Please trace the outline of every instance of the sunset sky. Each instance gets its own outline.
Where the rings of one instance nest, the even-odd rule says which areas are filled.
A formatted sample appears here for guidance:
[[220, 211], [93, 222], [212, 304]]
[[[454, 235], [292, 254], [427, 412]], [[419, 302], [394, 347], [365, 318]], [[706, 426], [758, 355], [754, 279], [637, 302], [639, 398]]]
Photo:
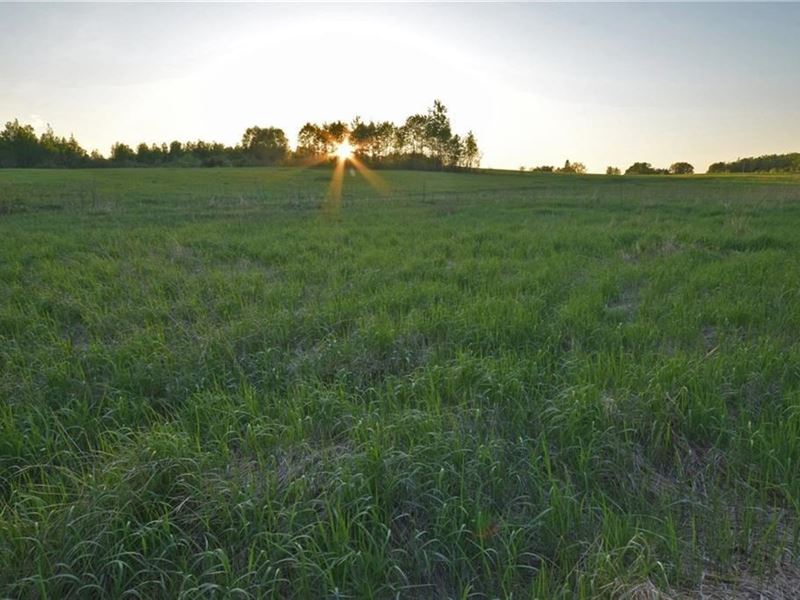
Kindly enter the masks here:
[[334, 5], [230, 4], [46, 5], [1, 4], [0, 9], [0, 121], [18, 118], [41, 129], [48, 122], [59, 134], [74, 134], [84, 147], [107, 153], [115, 140], [130, 143], [198, 139], [237, 143], [246, 126], [281, 126], [292, 141], [304, 121], [350, 120], [353, 116], [401, 122], [410, 114], [424, 111], [438, 97], [448, 106], [455, 132], [474, 131], [484, 155], [482, 166], [505, 168], [582, 161], [594, 172], [643, 160], [660, 167], [684, 159], [703, 172], [711, 162], [758, 154], [800, 151], [800, 4], [454, 4]]

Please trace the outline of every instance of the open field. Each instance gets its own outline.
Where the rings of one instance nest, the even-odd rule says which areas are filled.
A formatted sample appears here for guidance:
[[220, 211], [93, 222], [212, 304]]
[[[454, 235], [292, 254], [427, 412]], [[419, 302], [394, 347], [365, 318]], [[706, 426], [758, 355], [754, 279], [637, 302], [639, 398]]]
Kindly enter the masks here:
[[387, 192], [377, 195], [359, 176], [346, 178], [341, 205], [323, 200], [331, 171], [275, 169], [0, 171], [0, 597], [531, 598], [653, 597], [657, 588], [673, 597], [746, 597], [761, 587], [778, 599], [800, 586], [800, 177], [627, 177], [381, 172]]

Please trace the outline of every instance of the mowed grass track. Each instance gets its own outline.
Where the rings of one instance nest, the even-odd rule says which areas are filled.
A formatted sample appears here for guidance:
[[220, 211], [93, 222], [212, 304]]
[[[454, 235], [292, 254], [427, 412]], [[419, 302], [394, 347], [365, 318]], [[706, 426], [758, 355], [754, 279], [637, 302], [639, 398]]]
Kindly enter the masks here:
[[346, 178], [341, 205], [324, 202], [330, 170], [130, 170], [0, 172], [0, 596], [27, 598], [471, 598], [590, 598], [666, 592], [676, 596], [797, 585], [800, 525], [800, 179], [787, 177], [626, 177], [380, 172], [388, 191], [378, 195], [358, 176]]

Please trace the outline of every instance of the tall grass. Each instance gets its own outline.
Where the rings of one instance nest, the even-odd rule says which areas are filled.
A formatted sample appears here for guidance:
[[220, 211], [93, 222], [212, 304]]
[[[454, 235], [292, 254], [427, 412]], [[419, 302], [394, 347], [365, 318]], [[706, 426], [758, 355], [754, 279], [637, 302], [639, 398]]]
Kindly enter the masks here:
[[389, 193], [377, 194], [358, 177], [348, 178], [339, 211], [322, 210], [329, 172], [285, 169], [161, 170], [0, 172], [0, 594], [12, 597], [582, 598], [631, 596], [641, 589], [690, 594], [704, 581], [762, 581], [797, 570], [800, 538], [800, 246], [800, 179], [788, 177], [617, 178], [506, 174], [385, 173]]

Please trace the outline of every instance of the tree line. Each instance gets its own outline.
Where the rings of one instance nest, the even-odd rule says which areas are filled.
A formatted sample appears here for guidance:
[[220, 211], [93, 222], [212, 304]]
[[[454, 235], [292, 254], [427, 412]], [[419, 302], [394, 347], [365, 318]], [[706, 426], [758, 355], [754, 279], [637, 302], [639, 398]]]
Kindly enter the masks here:
[[[550, 173], [573, 174], [585, 174], [587, 171], [586, 166], [580, 162], [571, 162], [568, 158], [562, 168], [549, 165], [544, 165], [532, 167], [526, 170], [535, 173]], [[524, 166], [520, 167], [520, 171], [524, 171], [527, 169]]]
[[764, 155], [756, 157], [741, 158], [731, 162], [716, 162], [709, 166], [708, 173], [764, 173], [783, 172], [796, 173], [800, 172], [800, 153], [790, 153], [788, 154], [780, 154]]
[[[800, 173], [800, 153], [791, 153], [787, 154], [776, 154], [745, 158], [741, 158], [731, 162], [717, 162], [710, 165], [706, 173]], [[648, 162], [635, 162], [624, 171], [624, 175], [690, 175], [695, 173], [695, 167], [687, 162], [681, 161], [674, 163], [667, 168], [654, 167]], [[538, 173], [559, 173], [582, 174], [586, 172], [585, 166], [579, 162], [571, 162], [567, 160], [562, 168], [546, 165], [528, 168], [521, 166], [519, 171], [528, 171]], [[620, 168], [609, 165], [605, 171], [606, 175], [619, 175], [623, 174]]]
[[50, 127], [38, 137], [33, 127], [15, 120], [8, 122], [0, 133], [0, 167], [106, 167], [166, 166], [189, 167], [248, 166], [313, 164], [327, 162], [338, 146], [346, 140], [351, 144], [356, 158], [373, 167], [424, 169], [471, 169], [480, 166], [481, 154], [472, 130], [463, 136], [453, 133], [447, 109], [441, 101], [436, 100], [425, 113], [411, 115], [400, 126], [389, 121], [367, 122], [356, 116], [350, 123], [340, 121], [304, 124], [298, 133], [296, 147], [292, 150], [285, 133], [281, 128], [254, 126], [246, 129], [239, 144], [232, 146], [203, 140], [154, 144], [139, 143], [135, 148], [121, 142], [113, 143], [109, 157], [105, 157], [97, 151], [87, 152], [74, 138], [55, 135]]
[[[636, 162], [625, 170], [626, 175], [634, 174], [639, 175], [672, 174], [694, 174], [694, 168], [690, 163], [684, 162], [677, 162], [672, 164], [668, 169], [660, 168], [654, 168], [649, 162]], [[527, 169], [523, 166], [519, 170], [539, 173], [582, 174], [587, 172], [585, 165], [580, 162], [573, 162], [566, 160], [563, 167], [556, 167], [549, 165], [538, 166]], [[622, 173], [618, 167], [612, 166], [608, 166], [605, 172], [606, 175], [621, 175]]]
[[695, 173], [694, 166], [687, 162], [678, 162], [674, 163], [668, 168], [655, 168], [648, 162], [636, 162], [626, 169], [625, 174], [646, 175], [654, 175], [658, 174], [667, 175], [687, 175]]
[[[479, 167], [482, 156], [473, 132], [462, 136], [453, 133], [447, 108], [437, 99], [426, 112], [410, 115], [400, 126], [389, 121], [367, 122], [356, 117], [349, 123], [341, 121], [305, 124], [298, 133], [296, 147], [292, 150], [283, 129], [273, 127], [250, 127], [245, 131], [239, 144], [232, 146], [203, 140], [154, 144], [141, 143], [134, 148], [122, 142], [113, 143], [108, 158], [95, 150], [88, 152], [72, 137], [57, 136], [50, 126], [39, 136], [33, 126], [15, 120], [6, 123], [0, 134], [0, 168], [27, 167], [107, 167], [164, 166], [193, 167], [283, 165], [313, 164], [329, 160], [336, 147], [346, 139], [352, 144], [356, 158], [374, 167], [421, 169], [470, 169]], [[743, 173], [800, 172], [800, 152], [741, 158], [731, 162], [715, 162], [709, 168], [707, 173]], [[675, 162], [668, 168], [653, 167], [649, 162], [635, 162], [624, 171], [625, 175], [693, 174], [695, 170], [689, 162]], [[562, 167], [547, 165], [519, 169], [539, 173], [559, 173], [582, 174], [587, 171], [584, 163], [567, 161]], [[608, 166], [606, 175], [618, 175], [622, 173], [618, 167]]]

